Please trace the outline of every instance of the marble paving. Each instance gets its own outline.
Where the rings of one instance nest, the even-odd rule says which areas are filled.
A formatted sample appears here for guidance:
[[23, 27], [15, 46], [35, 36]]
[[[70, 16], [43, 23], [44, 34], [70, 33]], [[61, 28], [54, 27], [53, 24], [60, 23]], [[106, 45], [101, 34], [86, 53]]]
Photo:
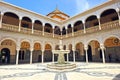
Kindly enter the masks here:
[[77, 66], [77, 68], [73, 70], [61, 71], [53, 71], [46, 68], [46, 65], [49, 63], [43, 63], [45, 64], [40, 63], [34, 64], [30, 64], [14, 65], [3, 65], [5, 66], [1, 65], [0, 68], [0, 80], [120, 80], [120, 64], [118, 63], [108, 63], [104, 64], [100, 63], [88, 63], [88, 64], [80, 62], [76, 62]]

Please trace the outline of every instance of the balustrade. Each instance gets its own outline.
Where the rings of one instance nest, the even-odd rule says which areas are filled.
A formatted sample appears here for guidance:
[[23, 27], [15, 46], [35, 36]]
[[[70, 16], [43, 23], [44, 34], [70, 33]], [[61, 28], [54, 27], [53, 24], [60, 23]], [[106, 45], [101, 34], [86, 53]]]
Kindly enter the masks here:
[[[120, 27], [119, 22], [118, 20], [110, 22], [102, 24], [101, 25], [101, 30], [99, 30], [99, 26], [100, 25], [89, 28], [86, 29], [86, 34], [89, 33], [93, 33], [98, 31], [112, 29], [119, 28]], [[19, 32], [18, 29], [19, 31], [19, 27], [17, 26], [8, 24], [2, 23], [2, 28], [0, 29], [4, 30], [16, 32]], [[21, 33], [32, 34], [32, 29], [26, 28], [21, 27], [21, 32], [20, 30]], [[81, 30], [74, 32], [74, 36], [78, 36], [84, 34], [85, 34], [84, 31], [85, 30]], [[36, 35], [41, 35], [42, 37], [42, 31], [36, 30], [35, 29], [33, 34]], [[44, 32], [44, 36], [47, 37], [51, 37], [52, 38], [53, 37], [53, 33], [50, 33]], [[69, 33], [68, 35], [67, 33], [67, 37], [66, 36], [65, 34], [64, 36], [63, 34], [62, 38], [68, 38], [68, 37], [72, 37], [72, 33]], [[61, 35], [54, 34], [54, 38], [56, 38], [60, 39], [61, 37]]]

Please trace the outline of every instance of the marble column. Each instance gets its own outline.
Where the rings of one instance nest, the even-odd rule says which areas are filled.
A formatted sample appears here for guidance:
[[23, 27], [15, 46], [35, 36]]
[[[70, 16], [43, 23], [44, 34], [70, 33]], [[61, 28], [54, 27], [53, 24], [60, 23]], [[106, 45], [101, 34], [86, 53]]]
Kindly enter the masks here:
[[103, 63], [105, 63], [105, 53], [104, 52], [105, 48], [103, 44], [100, 44], [100, 47], [102, 51], [102, 55]]
[[100, 31], [101, 29], [101, 25], [100, 18], [98, 18], [99, 28]]
[[44, 63], [44, 50], [42, 50], [42, 63]]
[[74, 26], [72, 26], [72, 36], [74, 36]]
[[1, 14], [0, 23], [0, 28], [2, 28], [2, 22], [3, 14]]
[[68, 32], [66, 27], [66, 37], [68, 37]]
[[84, 50], [85, 48], [86, 59], [86, 63], [88, 63], [88, 52], [87, 54], [88, 47], [86, 45], [85, 47]]
[[53, 29], [53, 38], [54, 36], [54, 27]]
[[75, 48], [73, 46], [73, 62], [75, 62], [76, 61], [75, 56]]
[[19, 50], [21, 49], [17, 49], [16, 58], [16, 65], [18, 65], [19, 55]]
[[19, 30], [18, 30], [20, 33], [21, 29], [21, 18], [19, 21]]
[[31, 49], [30, 58], [30, 64], [32, 64], [32, 59], [33, 49]]
[[43, 25], [42, 35], [44, 36], [44, 27]]
[[84, 33], [86, 33], [85, 22], [83, 24], [84, 29]]
[[32, 22], [32, 35], [34, 32], [34, 22]]

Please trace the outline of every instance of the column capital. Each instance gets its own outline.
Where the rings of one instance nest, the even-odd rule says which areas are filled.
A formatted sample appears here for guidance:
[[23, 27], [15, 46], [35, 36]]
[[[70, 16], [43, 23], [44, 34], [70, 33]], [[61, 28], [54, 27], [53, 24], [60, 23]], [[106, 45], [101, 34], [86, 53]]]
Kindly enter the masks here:
[[100, 44], [100, 48], [103, 49], [105, 49], [104, 44]]
[[88, 50], [88, 46], [86, 45], [84, 45], [84, 49], [87, 50]]

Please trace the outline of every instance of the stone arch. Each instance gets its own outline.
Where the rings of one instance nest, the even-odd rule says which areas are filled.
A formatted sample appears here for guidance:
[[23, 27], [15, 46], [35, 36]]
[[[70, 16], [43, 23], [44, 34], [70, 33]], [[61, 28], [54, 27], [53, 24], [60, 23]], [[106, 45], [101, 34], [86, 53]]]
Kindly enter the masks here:
[[52, 33], [53, 32], [52, 25], [50, 23], [46, 23], [44, 29], [45, 32]]
[[52, 60], [52, 46], [51, 45], [47, 43], [46, 45], [45, 43], [45, 46], [44, 57], [44, 61], [47, 62], [51, 62]]
[[105, 56], [106, 62], [120, 62], [120, 39], [116, 37], [110, 37], [106, 39], [104, 43], [105, 49]]
[[33, 63], [40, 62], [42, 61], [42, 57], [41, 44], [39, 42], [35, 42], [34, 44], [34, 48], [32, 57], [33, 61], [32, 59]]
[[8, 12], [4, 13], [2, 20], [2, 23], [7, 24], [18, 26], [19, 26], [19, 16], [16, 14], [12, 12]]
[[118, 17], [118, 15], [115, 9], [106, 9], [108, 10], [104, 10], [100, 15], [100, 20], [101, 24], [113, 21], [120, 19]]
[[74, 29], [74, 32], [81, 30], [83, 30], [84, 29], [82, 21], [78, 20], [80, 21], [76, 21], [74, 24], [74, 28], [73, 26]]
[[29, 63], [30, 61], [30, 42], [24, 40], [22, 41], [21, 41], [19, 55], [19, 61], [17, 61], [21, 64], [22, 63]]
[[102, 41], [102, 43], [105, 43], [106, 39], [107, 39], [111, 37], [115, 37], [119, 39], [120, 39], [120, 37], [116, 35], [108, 35], [104, 37]]
[[37, 30], [42, 31], [43, 29], [42, 22], [38, 20], [35, 20], [34, 25], [34, 30]]
[[96, 15], [93, 15], [89, 16], [87, 19], [86, 17], [85, 23], [85, 27], [88, 28], [93, 27], [99, 25], [99, 23]]
[[78, 61], [85, 61], [84, 48], [84, 44], [81, 42], [80, 42], [76, 44], [75, 47], [75, 60]]
[[[91, 40], [88, 45], [88, 60], [94, 62], [102, 62], [102, 53], [100, 48], [100, 44], [99, 41], [95, 40]], [[91, 51], [90, 49], [91, 47]]]
[[[16, 58], [16, 43], [11, 39], [4, 39], [3, 41], [2, 39], [0, 46], [1, 44], [0, 49], [1, 53], [0, 51], [1, 55], [0, 57], [2, 58], [3, 56], [5, 61], [6, 58], [7, 59], [7, 63], [14, 64], [15, 64]], [[3, 54], [3, 55], [2, 56], [2, 54]], [[8, 60], [9, 60], [9, 61], [8, 62]]]
[[21, 27], [26, 28], [32, 29], [32, 21], [29, 17], [23, 16], [25, 17], [22, 17], [21, 23]]

